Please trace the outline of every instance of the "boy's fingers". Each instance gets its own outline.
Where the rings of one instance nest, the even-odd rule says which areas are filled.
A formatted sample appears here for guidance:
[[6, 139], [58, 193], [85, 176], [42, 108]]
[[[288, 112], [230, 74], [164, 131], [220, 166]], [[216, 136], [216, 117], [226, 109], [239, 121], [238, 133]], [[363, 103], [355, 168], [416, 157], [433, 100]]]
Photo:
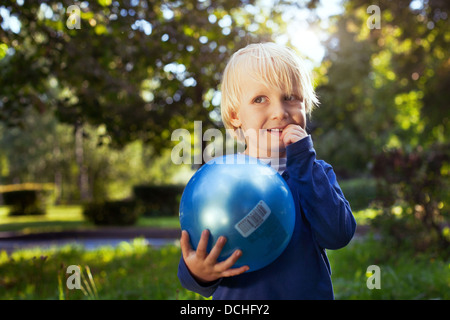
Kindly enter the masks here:
[[286, 144], [292, 143], [300, 140], [304, 137], [299, 134], [295, 133], [291, 133], [293, 134], [287, 135], [283, 138], [283, 142]]
[[297, 132], [303, 134], [307, 132], [299, 125], [290, 124], [292, 125], [288, 125], [284, 130], [283, 129], [282, 136], [290, 132], [293, 133], [293, 132]]
[[189, 237], [189, 235], [187, 231], [183, 230], [181, 235], [180, 244], [181, 249], [183, 257], [184, 258], [186, 258], [189, 253], [193, 250], [190, 244]]
[[203, 259], [206, 257], [207, 253], [207, 248], [209, 236], [209, 230], [205, 229], [202, 233], [197, 248], [196, 253], [197, 251], [197, 256], [202, 259]]
[[230, 277], [238, 275], [243, 273], [249, 270], [249, 267], [247, 266], [241, 266], [243, 267], [236, 268], [232, 268], [225, 271], [221, 273], [221, 277]]
[[241, 250], [237, 250], [233, 252], [233, 254], [224, 261], [221, 262], [217, 264], [217, 267], [220, 272], [222, 272], [226, 271], [232, 267], [242, 255], [242, 251]]
[[206, 258], [207, 261], [212, 264], [216, 264], [216, 262], [227, 240], [225, 237], [221, 236], [222, 237], [219, 237], [214, 246], [211, 250], [209, 254]]
[[294, 125], [292, 124], [290, 125], [289, 125], [285, 128], [283, 130], [281, 134], [281, 137], [280, 137], [283, 141], [284, 139], [284, 137], [288, 134], [289, 134], [292, 129], [292, 128]]
[[307, 135], [306, 131], [300, 126], [291, 124], [292, 125], [289, 125], [284, 129], [280, 138], [282, 139], [285, 144], [289, 144], [293, 142], [297, 141], [301, 139]]

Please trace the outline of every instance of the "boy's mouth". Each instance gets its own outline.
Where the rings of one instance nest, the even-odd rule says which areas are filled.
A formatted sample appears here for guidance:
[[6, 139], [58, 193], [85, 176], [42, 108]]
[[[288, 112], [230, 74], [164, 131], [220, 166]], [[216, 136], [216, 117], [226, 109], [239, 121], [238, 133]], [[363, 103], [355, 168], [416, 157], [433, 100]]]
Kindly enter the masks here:
[[267, 129], [268, 132], [273, 135], [281, 136], [283, 129], [281, 128], [273, 128], [271, 129]]

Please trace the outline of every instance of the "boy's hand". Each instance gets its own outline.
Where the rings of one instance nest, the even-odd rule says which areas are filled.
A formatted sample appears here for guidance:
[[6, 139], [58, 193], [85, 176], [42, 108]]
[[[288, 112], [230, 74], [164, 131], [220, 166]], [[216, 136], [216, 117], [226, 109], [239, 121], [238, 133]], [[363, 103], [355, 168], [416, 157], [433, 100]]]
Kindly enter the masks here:
[[300, 140], [309, 135], [307, 133], [300, 125], [292, 124], [290, 124], [284, 128], [282, 133], [281, 138], [285, 146], [287, 146]]
[[221, 235], [208, 255], [207, 251], [207, 247], [209, 235], [209, 231], [205, 230], [203, 231], [196, 251], [193, 250], [189, 241], [189, 235], [187, 231], [183, 230], [181, 235], [180, 244], [184, 261], [189, 270], [197, 281], [205, 283], [214, 281], [224, 277], [228, 277], [238, 275], [248, 270], [249, 266], [243, 266], [239, 268], [231, 268], [242, 254], [241, 250], [236, 250], [229, 258], [221, 262], [217, 262], [220, 253], [226, 242], [226, 238]]

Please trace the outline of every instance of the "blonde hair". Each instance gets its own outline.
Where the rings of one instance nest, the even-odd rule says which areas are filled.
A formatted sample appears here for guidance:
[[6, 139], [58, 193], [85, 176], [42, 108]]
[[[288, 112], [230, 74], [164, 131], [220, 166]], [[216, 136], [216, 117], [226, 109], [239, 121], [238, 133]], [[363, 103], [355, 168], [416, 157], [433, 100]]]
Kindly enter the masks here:
[[245, 85], [241, 83], [242, 75], [245, 73], [257, 81], [268, 87], [276, 87], [288, 94], [296, 94], [304, 99], [306, 112], [310, 114], [311, 110], [319, 103], [313, 87], [310, 75], [304, 65], [303, 61], [292, 49], [272, 43], [260, 43], [256, 44], [250, 44], [234, 53], [230, 59], [224, 71], [221, 84], [221, 114], [223, 123], [227, 129], [238, 129], [231, 124], [232, 114], [238, 112], [243, 89]]

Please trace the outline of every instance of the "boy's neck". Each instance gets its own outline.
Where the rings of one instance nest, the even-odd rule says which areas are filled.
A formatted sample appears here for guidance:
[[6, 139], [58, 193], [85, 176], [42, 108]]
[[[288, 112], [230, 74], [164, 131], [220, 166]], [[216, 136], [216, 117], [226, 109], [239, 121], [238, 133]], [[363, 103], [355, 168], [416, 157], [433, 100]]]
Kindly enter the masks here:
[[256, 154], [255, 152], [250, 153], [250, 151], [248, 147], [244, 152], [246, 155], [258, 158], [286, 158], [286, 150], [284, 149], [277, 152], [269, 150], [265, 151], [267, 150], [262, 151], [260, 150], [257, 150]]

